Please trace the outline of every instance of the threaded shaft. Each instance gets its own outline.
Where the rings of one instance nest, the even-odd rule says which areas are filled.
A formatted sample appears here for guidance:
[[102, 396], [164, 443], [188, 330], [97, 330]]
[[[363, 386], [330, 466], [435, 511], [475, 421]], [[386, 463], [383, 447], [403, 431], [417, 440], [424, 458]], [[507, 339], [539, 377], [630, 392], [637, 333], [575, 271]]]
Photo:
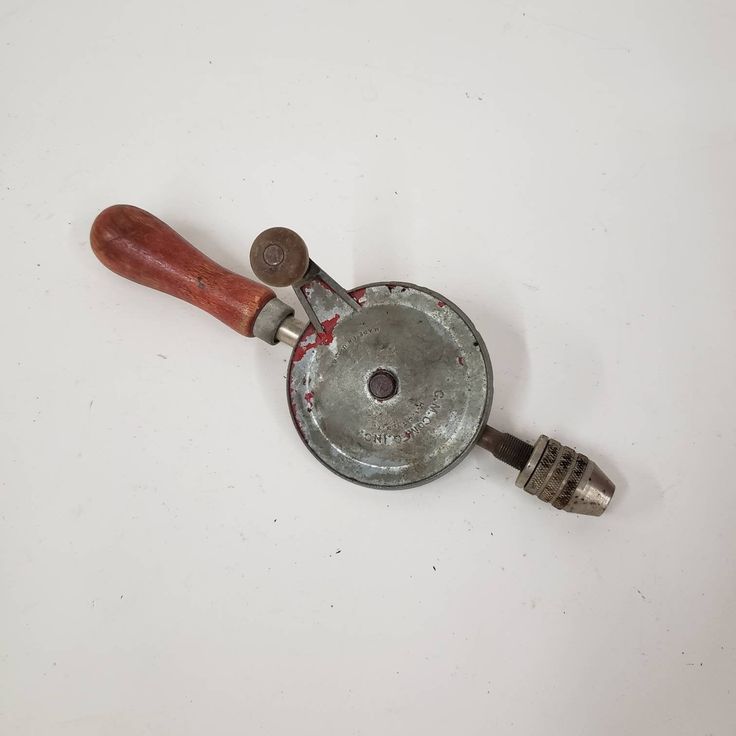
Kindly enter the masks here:
[[533, 446], [511, 434], [501, 432], [487, 425], [478, 442], [480, 446], [489, 451], [498, 459], [520, 471], [525, 467], [533, 451]]

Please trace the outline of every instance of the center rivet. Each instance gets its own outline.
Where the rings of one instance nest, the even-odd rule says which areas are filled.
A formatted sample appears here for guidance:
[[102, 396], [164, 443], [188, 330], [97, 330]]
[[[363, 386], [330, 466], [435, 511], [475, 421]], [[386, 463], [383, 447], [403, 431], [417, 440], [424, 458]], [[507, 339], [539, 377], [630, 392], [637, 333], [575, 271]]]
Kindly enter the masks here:
[[396, 394], [398, 386], [397, 378], [390, 372], [383, 369], [378, 369], [370, 377], [368, 381], [368, 389], [372, 396], [380, 401], [390, 398]]
[[272, 243], [265, 248], [263, 252], [263, 258], [266, 263], [271, 266], [276, 266], [283, 262], [285, 256], [283, 248], [279, 244]]

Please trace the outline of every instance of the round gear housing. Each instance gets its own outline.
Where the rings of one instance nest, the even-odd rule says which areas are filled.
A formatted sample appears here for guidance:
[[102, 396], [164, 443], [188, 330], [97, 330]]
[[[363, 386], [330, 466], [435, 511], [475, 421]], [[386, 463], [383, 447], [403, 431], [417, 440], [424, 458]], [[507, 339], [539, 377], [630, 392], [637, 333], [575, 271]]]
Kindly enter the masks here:
[[376, 283], [349, 292], [355, 307], [336, 299], [331, 285], [317, 280], [309, 287], [308, 300], [321, 317], [321, 332], [310, 324], [293, 349], [287, 380], [289, 404], [294, 423], [308, 448], [323, 464], [342, 477], [359, 484], [384, 489], [398, 489], [422, 484], [449, 470], [470, 451], [485, 426], [490, 411], [493, 392], [491, 364], [484, 343], [468, 318], [444, 296], [415, 285], [403, 283]]

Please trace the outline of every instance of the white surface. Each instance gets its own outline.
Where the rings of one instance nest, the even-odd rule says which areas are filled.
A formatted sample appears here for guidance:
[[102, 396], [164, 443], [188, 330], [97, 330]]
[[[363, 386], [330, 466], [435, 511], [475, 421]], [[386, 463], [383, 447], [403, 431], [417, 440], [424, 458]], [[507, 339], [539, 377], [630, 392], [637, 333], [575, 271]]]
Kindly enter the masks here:
[[[0, 221], [3, 227], [0, 560], [0, 731], [4, 734], [644, 734], [732, 734], [736, 732], [735, 335], [736, 11], [730, 2], [333, 3], [12, 1], [0, 2]], [[98, 210], [121, 200], [149, 208], [226, 265], [246, 271], [249, 242], [265, 226], [287, 224], [303, 234], [317, 260], [346, 286], [378, 279], [407, 279], [437, 289], [463, 306], [486, 338], [496, 371], [493, 423], [531, 437], [549, 432], [588, 451], [618, 483], [617, 497], [601, 520], [552, 511], [514, 488], [510, 472], [479, 450], [448, 476], [426, 487], [394, 494], [352, 487], [324, 470], [302, 447], [285, 408], [283, 378], [288, 351], [245, 340], [191, 307], [118, 278], [94, 260], [86, 236]]]

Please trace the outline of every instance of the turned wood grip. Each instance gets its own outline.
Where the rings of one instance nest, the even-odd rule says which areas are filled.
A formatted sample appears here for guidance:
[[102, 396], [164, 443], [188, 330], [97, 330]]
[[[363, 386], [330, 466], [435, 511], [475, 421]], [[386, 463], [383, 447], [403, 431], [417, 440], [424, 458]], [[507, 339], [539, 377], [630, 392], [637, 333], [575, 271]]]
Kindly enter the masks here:
[[182, 299], [208, 312], [242, 335], [252, 337], [254, 321], [261, 310], [276, 295], [270, 288], [226, 269], [207, 257], [166, 224], [148, 212], [130, 205], [114, 205], [102, 211], [94, 221], [90, 235], [91, 246], [98, 259], [107, 267], [123, 277]]

